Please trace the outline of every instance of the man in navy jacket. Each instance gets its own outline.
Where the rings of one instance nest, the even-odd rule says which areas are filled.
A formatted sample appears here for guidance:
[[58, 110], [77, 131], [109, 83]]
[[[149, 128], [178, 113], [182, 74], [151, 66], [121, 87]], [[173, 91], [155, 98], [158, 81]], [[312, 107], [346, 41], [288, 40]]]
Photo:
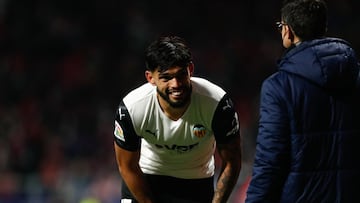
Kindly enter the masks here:
[[360, 124], [359, 119], [360, 111], [359, 64], [354, 51], [346, 41], [336, 38], [324, 37], [327, 27], [327, 8], [325, 2], [321, 0], [295, 0], [284, 4], [281, 10], [281, 21], [277, 24], [281, 34], [283, 46], [288, 49], [277, 65], [279, 70], [264, 81], [261, 90], [259, 130], [258, 134], [252, 179], [248, 188], [246, 203], [288, 202], [290, 203], [303, 202], [307, 203], [360, 202], [360, 193], [359, 189], [360, 179], [359, 154], [360, 144]]

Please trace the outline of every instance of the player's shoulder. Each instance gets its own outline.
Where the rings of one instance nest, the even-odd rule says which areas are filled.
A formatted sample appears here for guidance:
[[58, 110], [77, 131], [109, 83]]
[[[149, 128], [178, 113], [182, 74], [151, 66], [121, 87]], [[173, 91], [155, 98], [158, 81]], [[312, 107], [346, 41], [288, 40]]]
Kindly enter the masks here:
[[226, 93], [226, 92], [223, 88], [216, 84], [206, 79], [198, 77], [192, 77], [191, 79], [194, 93], [197, 94], [207, 97], [216, 99], [217, 100], [221, 99]]
[[136, 88], [127, 94], [123, 99], [124, 104], [127, 106], [139, 104], [141, 105], [141, 103], [151, 97], [154, 93], [156, 89], [155, 86], [154, 86], [149, 83], [146, 83]]

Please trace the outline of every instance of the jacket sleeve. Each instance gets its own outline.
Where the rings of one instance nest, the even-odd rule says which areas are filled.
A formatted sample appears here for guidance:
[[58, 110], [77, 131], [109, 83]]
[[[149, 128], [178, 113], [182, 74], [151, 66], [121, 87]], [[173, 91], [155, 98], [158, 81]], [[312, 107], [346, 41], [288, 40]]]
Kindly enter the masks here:
[[261, 89], [260, 102], [260, 112], [259, 127], [257, 139], [255, 159], [254, 161], [252, 178], [248, 189], [246, 203], [260, 202], [262, 203], [271, 202], [279, 202], [281, 195], [283, 186], [289, 170], [290, 150], [290, 130], [288, 106], [286, 96], [286, 86], [274, 76], [264, 81]]

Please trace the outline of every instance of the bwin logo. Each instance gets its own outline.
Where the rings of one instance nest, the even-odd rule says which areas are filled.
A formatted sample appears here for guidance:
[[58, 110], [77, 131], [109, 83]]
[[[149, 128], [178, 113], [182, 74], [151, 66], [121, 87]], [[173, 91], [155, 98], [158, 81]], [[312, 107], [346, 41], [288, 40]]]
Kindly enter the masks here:
[[187, 146], [181, 146], [174, 144], [170, 146], [168, 145], [162, 145], [156, 144], [154, 145], [158, 148], [165, 149], [173, 151], [176, 151], [178, 153], [182, 153], [190, 151], [194, 148], [200, 144], [198, 143], [194, 143], [196, 144], [192, 144]]

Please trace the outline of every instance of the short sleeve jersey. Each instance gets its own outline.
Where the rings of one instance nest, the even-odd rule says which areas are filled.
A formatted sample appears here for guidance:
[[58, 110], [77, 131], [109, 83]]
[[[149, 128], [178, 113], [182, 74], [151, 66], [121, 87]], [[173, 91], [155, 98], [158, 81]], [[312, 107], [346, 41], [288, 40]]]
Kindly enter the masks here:
[[119, 147], [131, 151], [141, 150], [139, 165], [145, 174], [165, 175], [179, 178], [192, 179], [210, 177], [214, 175], [215, 166], [214, 159], [214, 154], [216, 143], [220, 144], [230, 142], [234, 138], [239, 136], [239, 124], [238, 117], [231, 100], [223, 89], [207, 80], [201, 78], [191, 77], [192, 89], [191, 102], [184, 114], [181, 118], [175, 121], [168, 118], [163, 112], [158, 102], [156, 94], [156, 87], [148, 83], [145, 84], [132, 91], [123, 98], [116, 113], [114, 135], [115, 141]]

